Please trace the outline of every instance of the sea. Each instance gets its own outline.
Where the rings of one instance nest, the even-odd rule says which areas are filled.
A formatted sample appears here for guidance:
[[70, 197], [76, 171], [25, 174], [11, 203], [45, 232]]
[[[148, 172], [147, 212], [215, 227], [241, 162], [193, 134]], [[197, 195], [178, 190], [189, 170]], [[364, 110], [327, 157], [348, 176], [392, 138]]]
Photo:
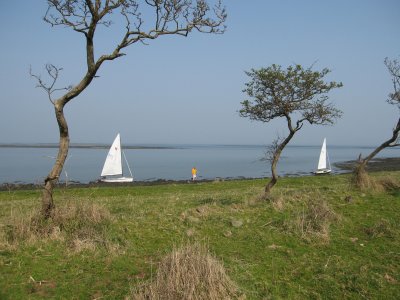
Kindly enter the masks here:
[[[269, 162], [264, 159], [267, 151], [266, 146], [260, 145], [128, 145], [124, 151], [135, 181], [178, 180], [189, 180], [191, 176], [191, 169], [195, 166], [198, 171], [198, 179], [219, 179], [260, 178], [271, 175]], [[21, 184], [38, 184], [42, 182], [51, 169], [57, 154], [57, 148], [40, 145], [28, 146], [0, 145], [0, 184], [10, 183]], [[98, 181], [109, 147], [92, 145], [88, 146], [79, 145], [70, 149], [67, 160], [60, 178], [60, 182], [71, 182], [88, 183]], [[288, 145], [284, 150], [278, 164], [277, 169], [280, 176], [289, 176], [310, 175], [316, 170], [321, 146], [292, 146]], [[335, 162], [342, 162], [356, 159], [360, 154], [365, 155], [370, 153], [374, 148], [357, 146], [328, 146], [328, 153], [334, 174], [344, 172], [334, 166]], [[382, 151], [377, 157], [400, 157], [400, 148], [390, 148]], [[129, 175], [124, 159], [125, 175]]]

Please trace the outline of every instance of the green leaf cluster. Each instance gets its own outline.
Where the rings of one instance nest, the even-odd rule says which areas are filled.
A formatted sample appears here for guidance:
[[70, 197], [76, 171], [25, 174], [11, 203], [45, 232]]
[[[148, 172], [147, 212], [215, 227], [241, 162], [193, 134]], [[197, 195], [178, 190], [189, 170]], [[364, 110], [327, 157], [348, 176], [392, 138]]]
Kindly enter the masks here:
[[341, 117], [343, 111], [341, 111], [328, 102], [329, 98], [327, 94], [333, 89], [342, 87], [342, 83], [333, 81], [326, 83], [325, 78], [331, 71], [325, 68], [320, 71], [314, 71], [310, 68], [304, 68], [300, 65], [291, 65], [284, 70], [280, 65], [274, 64], [266, 68], [256, 69], [246, 72], [250, 79], [243, 91], [249, 98], [240, 103], [243, 105], [239, 112], [242, 117], [247, 117], [253, 120], [267, 122], [279, 117], [285, 117], [290, 120], [294, 115], [298, 117], [296, 124], [299, 130], [305, 120], [311, 124], [325, 125], [329, 124], [333, 124], [336, 119]]

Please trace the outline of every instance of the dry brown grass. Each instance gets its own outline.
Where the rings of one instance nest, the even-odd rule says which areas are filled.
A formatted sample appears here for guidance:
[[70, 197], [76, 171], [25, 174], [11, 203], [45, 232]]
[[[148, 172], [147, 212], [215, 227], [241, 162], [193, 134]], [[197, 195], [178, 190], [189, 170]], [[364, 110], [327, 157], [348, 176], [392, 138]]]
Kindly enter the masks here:
[[97, 245], [107, 246], [107, 242], [105, 230], [111, 220], [110, 213], [106, 208], [90, 202], [82, 202], [68, 201], [62, 205], [56, 207], [53, 218], [46, 220], [41, 217], [39, 209], [28, 214], [14, 211], [8, 220], [2, 235], [2, 242], [10, 247], [18, 246], [21, 243], [33, 243], [42, 240], [56, 240], [65, 241], [68, 247], [76, 251], [80, 251], [84, 249], [94, 250]]
[[381, 237], [394, 238], [394, 231], [392, 227], [392, 224], [387, 220], [383, 219], [378, 222], [370, 226], [366, 226], [362, 228], [365, 234], [367, 234], [368, 237], [372, 238]]
[[372, 191], [379, 192], [383, 191], [383, 188], [381, 184], [374, 179], [376, 178], [371, 177], [368, 173], [363, 167], [357, 166], [356, 166], [354, 170], [352, 175], [351, 180], [352, 185], [362, 191]]
[[127, 299], [133, 299], [138, 300], [143, 299], [184, 300], [208, 299], [212, 300], [227, 299], [238, 299], [238, 291], [236, 286], [227, 275], [222, 264], [213, 257], [206, 248], [198, 243], [193, 244], [189, 244], [179, 249], [175, 249], [160, 262], [156, 276], [150, 283], [143, 285], [134, 291]]
[[284, 196], [280, 195], [272, 198], [271, 199], [271, 204], [273, 208], [277, 211], [283, 211], [285, 207], [285, 200]]
[[351, 183], [357, 188], [362, 191], [379, 192], [389, 191], [396, 190], [400, 189], [400, 182], [396, 179], [392, 177], [388, 176], [380, 178], [371, 177], [365, 169], [359, 166], [354, 169], [353, 175], [351, 178]]
[[300, 235], [301, 238], [308, 241], [315, 240], [323, 242], [328, 242], [330, 238], [329, 235], [329, 228], [332, 222], [339, 219], [338, 215], [331, 209], [326, 201], [322, 199], [312, 198], [305, 200], [303, 208], [300, 212], [296, 213], [294, 217], [290, 219], [285, 222], [285, 226], [288, 230]]
[[400, 184], [399, 180], [389, 176], [385, 176], [387, 177], [380, 178], [378, 181], [378, 183], [385, 189], [383, 190], [390, 191], [399, 190], [400, 188]]
[[298, 205], [298, 203], [302, 203], [307, 199], [314, 197], [319, 197], [320, 195], [316, 195], [315, 191], [310, 192], [309, 190], [300, 189], [296, 190], [290, 189], [284, 189], [284, 188], [277, 191], [270, 196], [269, 200], [272, 207], [275, 211], [282, 211], [288, 209], [292, 209]]

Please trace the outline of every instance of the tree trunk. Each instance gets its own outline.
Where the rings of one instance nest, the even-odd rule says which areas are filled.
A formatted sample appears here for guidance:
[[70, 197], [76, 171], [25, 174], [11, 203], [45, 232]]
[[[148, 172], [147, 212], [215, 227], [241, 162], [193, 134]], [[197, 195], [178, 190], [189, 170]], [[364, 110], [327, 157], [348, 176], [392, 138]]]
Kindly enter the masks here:
[[68, 154], [69, 144], [69, 139], [68, 126], [64, 114], [63, 110], [64, 106], [61, 102], [56, 102], [54, 106], [55, 108], [55, 113], [59, 129], [60, 138], [59, 143], [59, 149], [58, 154], [52, 169], [46, 178], [44, 183], [44, 187], [42, 195], [42, 209], [41, 211], [42, 215], [45, 219], [50, 218], [54, 215], [54, 211], [55, 207], [53, 199], [53, 189], [55, 185], [58, 181], [61, 173]]
[[383, 143], [379, 146], [367, 156], [363, 159], [360, 154], [353, 173], [353, 182], [357, 187], [362, 188], [369, 188], [371, 185], [370, 179], [366, 170], [366, 167], [369, 161], [375, 157], [380, 151], [388, 147], [394, 146], [391, 144], [396, 142], [398, 138], [400, 129], [400, 117], [396, 126], [393, 130], [392, 137]]
[[282, 151], [277, 149], [273, 157], [273, 160], [271, 164], [271, 169], [272, 177], [265, 187], [264, 194], [264, 198], [267, 199], [273, 186], [277, 183], [278, 177], [277, 173], [276, 172], [276, 167], [280, 156]]
[[[45, 219], [53, 217], [55, 207], [53, 199], [53, 189], [58, 181], [68, 154], [70, 140], [69, 139], [68, 125], [65, 118], [63, 110], [66, 104], [71, 100], [76, 97], [90, 84], [102, 62], [101, 62], [96, 66], [90, 65], [86, 74], [79, 84], [72, 89], [66, 94], [54, 102], [55, 114], [59, 129], [59, 133], [60, 137], [59, 142], [59, 149], [57, 157], [52, 169], [46, 178], [44, 184], [44, 188], [42, 196], [42, 215]], [[89, 57], [87, 61], [90, 61]], [[90, 53], [94, 54], [88, 50]]]
[[264, 194], [264, 199], [268, 199], [271, 190], [278, 180], [278, 175], [276, 171], [277, 164], [281, 154], [284, 148], [289, 142], [292, 138], [297, 130], [295, 130], [291, 129], [291, 126], [289, 126], [290, 132], [288, 136], [284, 140], [277, 148], [275, 151], [271, 165], [271, 169], [272, 177], [265, 187]]
[[396, 142], [398, 138], [400, 129], [400, 117], [399, 119], [396, 126], [393, 130], [392, 137], [383, 143], [379, 146], [367, 156], [365, 158], [359, 157], [356, 168], [360, 168], [364, 170], [365, 170], [366, 166], [370, 160], [376, 156], [380, 151], [388, 147], [393, 147], [392, 143]]

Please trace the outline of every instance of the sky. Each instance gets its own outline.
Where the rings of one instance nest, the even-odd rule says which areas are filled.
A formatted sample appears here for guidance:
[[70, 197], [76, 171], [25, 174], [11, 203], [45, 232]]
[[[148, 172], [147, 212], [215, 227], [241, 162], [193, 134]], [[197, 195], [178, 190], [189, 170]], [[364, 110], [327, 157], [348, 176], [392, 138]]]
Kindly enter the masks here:
[[[345, 114], [334, 126], [318, 126], [305, 124], [291, 142], [295, 145], [319, 145], [326, 136], [329, 145], [377, 145], [388, 139], [399, 116], [399, 109], [386, 103], [387, 96], [392, 90], [391, 79], [384, 63], [385, 58], [400, 59], [400, 0], [341, 0], [331, 1], [309, 0], [298, 1], [280, 0], [224, 0], [228, 15], [226, 32], [222, 36], [192, 32], [188, 37], [164, 36], [145, 45], [135, 44], [125, 51], [126, 56], [102, 65], [97, 77], [84, 92], [66, 105], [65, 112], [69, 127], [71, 143], [111, 143], [118, 131], [126, 144], [269, 144], [277, 135], [286, 136], [287, 128], [283, 120], [274, 120], [269, 123], [256, 122], [239, 116], [240, 103], [247, 98], [243, 91], [249, 78], [244, 72], [278, 63], [285, 68], [294, 63], [320, 70], [326, 67], [332, 70], [326, 80], [343, 82], [343, 87], [329, 92], [330, 101]], [[55, 120], [53, 107], [44, 91], [36, 87], [36, 81], [28, 75], [30, 70], [45, 77], [44, 64], [50, 63], [63, 68], [58, 87], [77, 84], [85, 73], [85, 46], [83, 36], [67, 28], [53, 27], [43, 21], [47, 6], [46, 1], [0, 1], [0, 143], [56, 143], [58, 139], [58, 128]], [[111, 50], [121, 33], [117, 22], [110, 30], [102, 29], [95, 41], [96, 57]]]

